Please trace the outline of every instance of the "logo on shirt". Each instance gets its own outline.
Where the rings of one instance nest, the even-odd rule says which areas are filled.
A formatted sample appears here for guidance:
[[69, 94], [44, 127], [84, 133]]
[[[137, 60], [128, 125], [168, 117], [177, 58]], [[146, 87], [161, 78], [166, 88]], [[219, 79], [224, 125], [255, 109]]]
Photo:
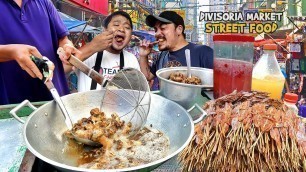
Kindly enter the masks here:
[[106, 68], [100, 67], [99, 73], [105, 78], [109, 80], [113, 78], [114, 75], [120, 71], [120, 67], [118, 63], [116, 61], [117, 65], [112, 67], [113, 68]]
[[164, 67], [177, 67], [182, 66], [181, 62], [174, 60], [172, 61], [168, 61], [165, 65]]
[[104, 78], [108, 79], [112, 79], [115, 74], [119, 72], [119, 67], [117, 68], [102, 68], [101, 66], [99, 73], [103, 75]]

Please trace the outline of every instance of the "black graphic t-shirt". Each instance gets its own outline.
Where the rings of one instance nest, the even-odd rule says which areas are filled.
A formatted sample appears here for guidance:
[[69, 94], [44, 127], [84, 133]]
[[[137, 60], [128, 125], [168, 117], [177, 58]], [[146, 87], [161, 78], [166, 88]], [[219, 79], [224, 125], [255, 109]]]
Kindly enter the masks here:
[[[200, 67], [213, 69], [213, 49], [205, 45], [200, 45], [192, 43], [189, 43], [189, 44], [179, 50], [171, 52], [161, 52], [158, 59], [153, 63], [151, 69], [151, 73], [155, 75], [156, 77], [156, 71], [162, 68], [170, 67], [187, 66], [187, 64], [185, 54], [185, 50], [188, 49], [190, 50], [191, 66], [194, 67]], [[152, 90], [156, 90], [159, 89], [158, 83], [156, 78]], [[162, 57], [160, 56], [166, 56], [166, 60]]]
[[[168, 60], [164, 60], [163, 65], [162, 63], [163, 68], [168, 67], [170, 67], [187, 66], [185, 54], [185, 50], [188, 49], [190, 50], [191, 62], [191, 66], [194, 67], [200, 67], [213, 69], [213, 49], [205, 45], [200, 45], [192, 43], [189, 43], [189, 44], [179, 50], [171, 52], [170, 51], [168, 55]], [[151, 67], [151, 71], [156, 77], [156, 71], [160, 69], [159, 65], [161, 58], [160, 56]], [[166, 54], [168, 53], [163, 53]]]

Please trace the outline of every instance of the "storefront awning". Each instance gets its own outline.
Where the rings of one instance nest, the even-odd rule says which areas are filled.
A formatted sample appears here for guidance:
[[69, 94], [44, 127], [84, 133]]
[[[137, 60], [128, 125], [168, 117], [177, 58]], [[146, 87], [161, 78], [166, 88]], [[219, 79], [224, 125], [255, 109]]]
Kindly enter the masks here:
[[71, 32], [82, 32], [82, 31], [86, 33], [97, 33], [97, 34], [102, 32], [102, 30], [98, 28], [88, 25], [83, 24], [83, 25], [78, 26], [73, 28], [68, 31]]
[[255, 38], [255, 40], [260, 40], [273, 39], [271, 38], [276, 39], [286, 39], [287, 35], [287, 34], [291, 34], [295, 29], [292, 23], [289, 23], [289, 24], [282, 26], [275, 31], [276, 32], [270, 33], [264, 33], [258, 34]]
[[306, 19], [306, 16], [291, 16], [289, 17], [288, 18], [295, 21], [304, 21], [305, 23]]
[[102, 30], [95, 27], [88, 25], [86, 25], [86, 21], [81, 21], [70, 16], [61, 12], [59, 12], [61, 18], [64, 24], [70, 32], [83, 32], [81, 31], [88, 33], [100, 33], [101, 31]]
[[286, 39], [287, 34], [289, 34], [295, 29], [289, 28], [285, 29], [279, 29], [277, 30], [273, 33], [269, 34], [265, 34], [265, 39], [270, 39], [271, 37], [275, 39]]
[[81, 21], [74, 18], [68, 15], [61, 12], [59, 12], [59, 14], [61, 18], [68, 30], [69, 30], [78, 26], [86, 24], [86, 21]]

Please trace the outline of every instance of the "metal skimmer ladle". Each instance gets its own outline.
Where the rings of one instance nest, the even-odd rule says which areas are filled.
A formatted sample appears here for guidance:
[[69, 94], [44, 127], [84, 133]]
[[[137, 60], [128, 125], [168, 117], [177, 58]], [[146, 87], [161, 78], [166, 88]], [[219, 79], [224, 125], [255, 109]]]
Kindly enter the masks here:
[[[50, 91], [54, 99], [60, 108], [60, 109], [63, 114], [65, 118], [65, 123], [68, 129], [72, 131], [73, 125], [71, 118], [62, 101], [58, 93], [58, 92], [51, 81], [47, 81], [45, 84]], [[100, 146], [101, 144], [97, 142], [92, 141], [92, 140], [81, 138], [77, 136], [72, 132], [70, 133], [73, 135], [74, 139], [81, 143], [92, 146]]]
[[188, 49], [186, 49], [185, 52], [187, 67], [187, 77], [190, 78], [191, 78], [191, 70], [190, 72], [191, 65], [190, 54], [190, 50]]
[[[68, 129], [70, 130], [73, 128], [73, 124], [70, 116], [63, 103], [59, 94], [51, 80], [47, 80], [45, 83], [46, 76], [44, 75], [48, 75], [48, 66], [46, 62], [42, 59], [32, 56], [31, 57], [32, 61], [36, 64], [40, 71], [43, 75], [43, 80], [42, 80], [45, 84], [46, 86], [49, 90], [53, 98], [58, 105], [61, 111], [65, 118], [65, 123]], [[71, 132], [74, 138], [79, 142], [83, 143], [87, 145], [94, 146], [98, 146], [101, 144], [90, 140], [77, 137], [73, 132]]]
[[[139, 130], [143, 127], [146, 122], [148, 113], [149, 113], [151, 97], [150, 92], [150, 88], [147, 81], [145, 77], [139, 70], [132, 68], [126, 68], [120, 71], [110, 80], [106, 80], [104, 77], [94, 70], [90, 68], [73, 55], [72, 54], [68, 61], [74, 66], [93, 79], [105, 88], [105, 92], [101, 104], [101, 110], [106, 114], [111, 114], [115, 112], [117, 113], [121, 120], [132, 123], [132, 128], [130, 134], [130, 136], [137, 134]], [[83, 139], [77, 138], [75, 137], [77, 141], [81, 142], [85, 144], [92, 145], [92, 144]], [[58, 54], [59, 54], [64, 52], [62, 48], [58, 48]], [[119, 109], [125, 109], [120, 111]]]

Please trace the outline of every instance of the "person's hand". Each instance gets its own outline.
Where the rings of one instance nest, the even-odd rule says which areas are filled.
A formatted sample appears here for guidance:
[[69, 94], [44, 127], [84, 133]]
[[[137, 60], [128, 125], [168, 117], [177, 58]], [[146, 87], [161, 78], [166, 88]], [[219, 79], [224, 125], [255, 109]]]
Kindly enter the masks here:
[[55, 67], [52, 61], [51, 61], [46, 57], [44, 56], [41, 58], [36, 57], [33, 55], [30, 56], [31, 59], [36, 65], [40, 71], [41, 72], [42, 72], [43, 77], [42, 79], [44, 82], [45, 83], [50, 80], [51, 82], [53, 77], [53, 72]]
[[149, 40], [143, 39], [145, 40], [140, 40], [139, 49], [139, 56], [142, 57], [146, 57], [150, 54], [152, 50], [153, 44], [151, 44]]
[[52, 64], [54, 63], [50, 61], [47, 57], [43, 56], [43, 59], [46, 60], [46, 64], [48, 65], [48, 70], [49, 70], [47, 75], [46, 78], [45, 82], [49, 81], [48, 80], [52, 81], [53, 76], [53, 72], [55, 68], [54, 64]]
[[19, 64], [21, 68], [27, 72], [31, 77], [36, 78], [42, 79], [43, 77], [42, 73], [39, 70], [35, 64], [31, 59], [30, 57], [31, 55], [35, 56], [39, 58], [42, 58], [42, 56], [38, 50], [34, 47], [29, 45], [19, 44], [11, 44], [10, 47], [10, 56], [14, 58], [15, 61]]
[[81, 54], [81, 52], [72, 45], [70, 44], [66, 44], [62, 47], [59, 47], [57, 51], [57, 53], [59, 56], [59, 57], [63, 63], [67, 65], [71, 65], [68, 61], [71, 55], [75, 55], [77, 56]]
[[90, 45], [94, 51], [94, 52], [98, 52], [102, 51], [106, 49], [112, 45], [113, 38], [114, 36], [113, 31], [106, 30], [104, 31], [100, 34], [94, 37], [94, 38], [90, 43]]

